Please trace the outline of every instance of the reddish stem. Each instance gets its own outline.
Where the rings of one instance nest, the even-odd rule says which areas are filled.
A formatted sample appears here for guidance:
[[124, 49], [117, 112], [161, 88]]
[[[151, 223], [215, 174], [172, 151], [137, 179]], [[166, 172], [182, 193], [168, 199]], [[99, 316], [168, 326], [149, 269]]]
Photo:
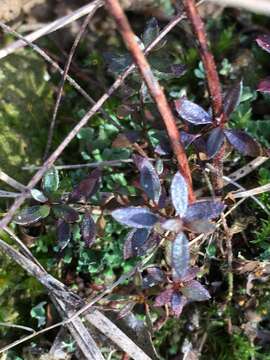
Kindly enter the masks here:
[[124, 41], [128, 49], [132, 55], [137, 66], [147, 86], [149, 91], [157, 106], [166, 128], [171, 142], [173, 151], [177, 159], [179, 170], [186, 180], [188, 185], [189, 193], [189, 201], [192, 202], [196, 199], [192, 187], [192, 179], [189, 165], [185, 150], [180, 140], [180, 135], [175, 120], [174, 116], [163, 91], [153, 74], [151, 68], [136, 39], [134, 32], [133, 32], [126, 16], [120, 5], [118, 0], [107, 0], [106, 4], [107, 4], [110, 12], [114, 18]]
[[[199, 45], [200, 56], [204, 66], [207, 82], [208, 90], [210, 95], [214, 120], [214, 124], [223, 128], [227, 121], [227, 118], [223, 110], [223, 104], [222, 91], [219, 78], [216, 67], [215, 61], [212, 53], [209, 48], [204, 23], [200, 16], [194, 0], [184, 0], [184, 3], [187, 14], [197, 38]], [[223, 146], [213, 160], [213, 163], [217, 170], [217, 174], [213, 174], [214, 189], [219, 196], [223, 185], [223, 160], [225, 147]]]
[[224, 122], [223, 109], [223, 105], [222, 92], [220, 83], [213, 55], [208, 47], [208, 43], [204, 23], [200, 16], [197, 8], [195, 4], [194, 0], [184, 0], [185, 10], [186, 8], [187, 15], [191, 23], [199, 43], [199, 49], [201, 58], [204, 66], [207, 82], [209, 93], [211, 98], [213, 114], [214, 114], [214, 121], [216, 125]]

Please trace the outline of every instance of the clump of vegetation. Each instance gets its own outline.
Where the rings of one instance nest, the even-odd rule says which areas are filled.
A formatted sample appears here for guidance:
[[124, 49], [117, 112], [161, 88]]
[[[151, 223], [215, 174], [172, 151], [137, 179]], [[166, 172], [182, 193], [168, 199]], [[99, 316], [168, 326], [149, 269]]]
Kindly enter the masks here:
[[[255, 160], [269, 157], [269, 79], [260, 80], [265, 69], [258, 63], [259, 72], [250, 74], [249, 58], [261, 51], [257, 45], [269, 53], [270, 37], [252, 29], [263, 24], [263, 18], [250, 16], [247, 30], [240, 15], [228, 9], [218, 19], [206, 21], [210, 40], [214, 40], [213, 53], [217, 59], [217, 74], [210, 73], [208, 61], [213, 52], [194, 51], [193, 44], [198, 38], [196, 24], [186, 4], [187, 15], [194, 27], [194, 34], [171, 31], [167, 42], [161, 41], [149, 56], [149, 62], [154, 75], [162, 85], [175, 121], [185, 166], [175, 149], [175, 139], [164, 130], [164, 117], [157, 110], [151, 88], [136, 69], [118, 93], [110, 97], [102, 112], [94, 116], [89, 124], [78, 132], [76, 140], [45, 173], [40, 184], [30, 189], [24, 205], [14, 216], [8, 233], [3, 229], [0, 236], [8, 245], [17, 237], [17, 246], [25, 257], [29, 256], [28, 248], [40, 266], [74, 292], [74, 312], [90, 301], [152, 359], [255, 359], [268, 360], [270, 322], [268, 306], [270, 221], [269, 193], [263, 190], [256, 199], [242, 195], [246, 189], [269, 185], [270, 175], [267, 162], [258, 169], [250, 169]], [[21, 336], [23, 328], [9, 326], [18, 324], [28, 329], [43, 329], [58, 321], [57, 305], [36, 279], [30, 278], [6, 257], [1, 263], [0, 290], [0, 318], [1, 348]], [[88, 54], [87, 44], [83, 44], [75, 65], [81, 69], [87, 68], [87, 78], [99, 73], [97, 91], [101, 93], [106, 85], [132, 65], [132, 55], [111, 35], [105, 34], [103, 46], [92, 42], [92, 54]], [[46, 338], [33, 338], [30, 346], [22, 345], [6, 352], [8, 359], [34, 358], [45, 359], [60, 336], [58, 347], [69, 358], [80, 358], [79, 348], [69, 334], [54, 331]], [[76, 119], [86, 115], [86, 106], [71, 87], [66, 85], [57, 139], [60, 131], [69, 129], [64, 121], [71, 113]], [[132, 15], [131, 19], [143, 34], [136, 39], [143, 51], [162, 33], [157, 18], [146, 22]], [[90, 329], [104, 356], [113, 359], [127, 359], [128, 355]], [[53, 92], [44, 78], [27, 87], [44, 99], [44, 106], [51, 108]], [[23, 114], [17, 114], [15, 100], [6, 111], [18, 121]], [[5, 64], [0, 68], [8, 87], [13, 86], [5, 69], [11, 69]], [[235, 52], [249, 51], [243, 67]], [[8, 211], [7, 203], [3, 203], [3, 219]], [[217, 98], [212, 98], [213, 85], [217, 92]], [[33, 54], [23, 60], [31, 64]], [[87, 90], [95, 97], [91, 83]], [[23, 165], [31, 163], [28, 156]], [[59, 292], [59, 300], [66, 300]], [[37, 161], [33, 154], [32, 165]], [[76, 104], [72, 110], [69, 102]]]

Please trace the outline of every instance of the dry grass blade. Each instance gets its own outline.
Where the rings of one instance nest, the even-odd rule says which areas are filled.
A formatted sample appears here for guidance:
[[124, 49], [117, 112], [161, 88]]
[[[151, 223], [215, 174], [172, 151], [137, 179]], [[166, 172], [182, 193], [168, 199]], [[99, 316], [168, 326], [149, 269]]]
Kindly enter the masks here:
[[4, 171], [0, 170], [0, 181], [2, 181], [4, 182], [15, 189], [19, 191], [25, 192], [23, 191], [27, 190], [27, 187], [17, 181], [5, 173]]
[[134, 342], [130, 341], [130, 338], [106, 317], [100, 312], [95, 310], [85, 315], [86, 320], [88, 321], [105, 335], [127, 353], [132, 359], [136, 360], [140, 359], [141, 360], [150, 360], [152, 359], [141, 350]]
[[[82, 127], [86, 125], [90, 118], [100, 110], [103, 105], [110, 97], [122, 84], [129, 74], [135, 69], [135, 65], [133, 64], [127, 68], [116, 80], [107, 92], [98, 100], [94, 106], [90, 108], [86, 114], [71, 131], [63, 141], [58, 147], [45, 162], [40, 170], [33, 176], [31, 180], [28, 184], [28, 189], [32, 189], [41, 179], [47, 170], [47, 169], [51, 167], [62, 152], [66, 147], [75, 137]], [[145, 53], [147, 54], [169, 33], [173, 27], [177, 25], [186, 16], [182, 15], [178, 15], [164, 28], [156, 39], [146, 48]], [[17, 198], [9, 210], [7, 214], [0, 222], [0, 229], [8, 225], [15, 213], [23, 203], [26, 198], [26, 194], [22, 194], [21, 196]]]
[[[103, 5], [103, 0], [96, 0], [80, 8], [72, 13], [54, 21], [52, 23], [48, 24], [28, 35], [24, 38], [29, 42], [32, 42], [43, 36], [59, 29], [90, 13], [94, 12]], [[21, 48], [27, 45], [24, 40], [21, 39], [9, 45], [5, 48], [0, 50], [0, 59], [1, 59]]]
[[257, 187], [253, 189], [242, 191], [233, 192], [232, 195], [233, 193], [234, 198], [241, 198], [252, 197], [259, 194], [263, 193], [268, 192], [270, 191], [270, 183], [265, 185]]

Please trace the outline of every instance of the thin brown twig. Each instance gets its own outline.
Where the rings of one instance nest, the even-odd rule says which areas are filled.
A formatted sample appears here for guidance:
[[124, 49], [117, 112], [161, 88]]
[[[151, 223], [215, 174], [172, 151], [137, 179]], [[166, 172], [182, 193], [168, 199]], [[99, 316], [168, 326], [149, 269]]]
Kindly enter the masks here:
[[18, 191], [23, 192], [27, 190], [27, 187], [17, 181], [4, 172], [5, 171], [0, 170], [0, 181], [2, 181], [11, 187]]
[[175, 119], [167, 100], [163, 90], [154, 76], [152, 72], [151, 68], [136, 39], [136, 37], [118, 0], [107, 0], [107, 5], [111, 14], [114, 18], [124, 41], [134, 60], [145, 82], [152, 97], [156, 104], [168, 133], [171, 142], [172, 148], [178, 162], [178, 166], [180, 171], [187, 181], [189, 192], [189, 199], [191, 203], [196, 199], [193, 191], [191, 173], [184, 147], [181, 142], [178, 129], [176, 125]]
[[[133, 63], [117, 78], [113, 84], [109, 89], [88, 111], [85, 115], [71, 131], [63, 141], [58, 147], [44, 163], [42, 168], [35, 174], [27, 185], [28, 189], [32, 189], [41, 179], [47, 170], [47, 169], [51, 167], [62, 152], [71, 141], [77, 134], [84, 125], [86, 125], [89, 120], [94, 114], [100, 110], [103, 105], [110, 97], [121, 85], [130, 73], [135, 69], [135, 65]], [[153, 42], [144, 50], [147, 55], [171, 30], [174, 27], [182, 20], [186, 17], [183, 14], [182, 15], [178, 15], [164, 28]], [[4, 218], [0, 222], [0, 229], [8, 225], [15, 213], [23, 203], [26, 198], [26, 194], [22, 194], [21, 196], [17, 198], [13, 204]]]
[[[213, 123], [217, 126], [224, 127], [227, 121], [227, 118], [223, 110], [223, 105], [222, 90], [213, 55], [208, 45], [207, 35], [205, 29], [204, 22], [200, 16], [194, 0], [184, 0], [184, 4], [187, 14], [197, 38], [199, 45], [200, 56], [204, 66], [210, 98], [211, 100], [213, 116]], [[224, 186], [223, 181], [223, 160], [225, 152], [225, 148], [224, 144], [213, 160], [214, 165], [218, 173], [213, 175], [213, 181], [214, 187], [218, 195], [220, 194], [221, 190]]]
[[50, 125], [46, 147], [44, 156], [44, 160], [47, 158], [50, 150], [53, 138], [53, 135], [56, 122], [56, 119], [63, 93], [64, 86], [70, 67], [71, 63], [77, 47], [83, 35], [90, 20], [93, 17], [94, 13], [93, 11], [88, 14], [83, 23], [74, 41], [72, 46], [66, 63], [64, 69], [64, 73], [63, 73], [58, 92], [55, 106], [54, 108], [52, 120]]
[[220, 83], [213, 55], [209, 48], [204, 23], [200, 16], [194, 0], [184, 0], [185, 9], [187, 13], [188, 18], [192, 25], [194, 31], [198, 40], [199, 46], [200, 55], [204, 66], [210, 98], [211, 98], [212, 108], [214, 116], [214, 121], [216, 125], [221, 121], [223, 121], [220, 116], [223, 116], [223, 107], [222, 92]]

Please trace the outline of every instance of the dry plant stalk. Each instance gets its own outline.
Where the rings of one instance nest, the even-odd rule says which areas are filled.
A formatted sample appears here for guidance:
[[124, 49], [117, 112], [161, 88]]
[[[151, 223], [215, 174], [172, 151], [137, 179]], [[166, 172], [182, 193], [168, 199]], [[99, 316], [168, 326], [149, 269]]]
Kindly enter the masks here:
[[145, 82], [152, 97], [156, 104], [168, 133], [171, 143], [173, 151], [177, 159], [179, 170], [187, 181], [189, 193], [189, 201], [194, 203], [195, 197], [193, 190], [191, 173], [184, 147], [180, 140], [180, 135], [174, 117], [163, 90], [154, 76], [150, 66], [137, 41], [134, 33], [123, 10], [120, 5], [118, 0], [107, 0], [107, 5], [118, 26], [118, 28], [126, 45], [139, 69], [143, 79]]
[[[223, 110], [223, 106], [222, 91], [213, 55], [209, 47], [206, 33], [204, 23], [200, 16], [194, 0], [184, 0], [184, 4], [188, 18], [190, 21], [198, 41], [200, 56], [204, 66], [210, 98], [211, 100], [212, 108], [214, 119], [213, 123], [217, 126], [224, 127], [227, 121], [227, 118]], [[213, 162], [216, 169], [217, 169], [217, 173], [213, 175], [213, 182], [215, 190], [218, 196], [224, 186], [223, 177], [223, 159], [225, 151], [225, 147], [224, 144], [220, 150], [214, 158]]]

